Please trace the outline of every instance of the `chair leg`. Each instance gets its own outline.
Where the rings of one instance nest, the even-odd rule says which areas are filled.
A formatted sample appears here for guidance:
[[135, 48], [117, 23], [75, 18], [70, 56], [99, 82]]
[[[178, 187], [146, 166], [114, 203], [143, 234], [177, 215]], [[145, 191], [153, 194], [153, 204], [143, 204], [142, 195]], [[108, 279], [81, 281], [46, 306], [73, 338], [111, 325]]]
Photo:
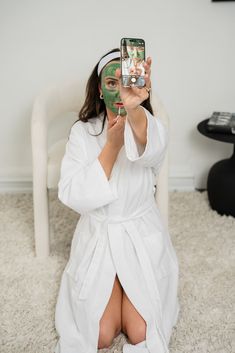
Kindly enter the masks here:
[[39, 188], [34, 187], [33, 193], [34, 203], [34, 221], [35, 243], [35, 247], [36, 257], [41, 258], [39, 259], [44, 259], [48, 257], [50, 252], [49, 231], [49, 207], [48, 202], [49, 204], [48, 189], [46, 188], [43, 193]]

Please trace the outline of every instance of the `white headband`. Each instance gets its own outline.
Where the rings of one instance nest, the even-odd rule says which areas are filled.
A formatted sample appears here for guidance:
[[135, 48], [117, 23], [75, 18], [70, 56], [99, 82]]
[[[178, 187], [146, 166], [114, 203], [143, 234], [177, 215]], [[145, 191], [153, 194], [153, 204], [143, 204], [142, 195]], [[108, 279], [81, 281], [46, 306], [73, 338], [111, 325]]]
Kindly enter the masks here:
[[101, 71], [107, 63], [113, 60], [114, 59], [120, 58], [120, 52], [113, 52], [108, 54], [100, 60], [97, 70], [98, 76], [99, 76]]

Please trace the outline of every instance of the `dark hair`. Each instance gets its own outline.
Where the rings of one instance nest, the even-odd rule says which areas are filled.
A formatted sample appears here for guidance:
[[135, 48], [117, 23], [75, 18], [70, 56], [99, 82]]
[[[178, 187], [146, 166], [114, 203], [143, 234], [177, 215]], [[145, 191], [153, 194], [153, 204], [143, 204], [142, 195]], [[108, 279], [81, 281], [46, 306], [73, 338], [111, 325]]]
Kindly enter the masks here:
[[[86, 87], [86, 96], [85, 101], [78, 115], [79, 119], [76, 122], [80, 120], [85, 123], [90, 119], [94, 119], [102, 113], [104, 114], [102, 125], [102, 129], [99, 134], [93, 136], [97, 136], [101, 134], [104, 128], [105, 121], [107, 117], [106, 107], [104, 101], [105, 100], [100, 99], [99, 86], [101, 83], [101, 77], [102, 69], [99, 77], [97, 71], [100, 60], [108, 54], [116, 52], [120, 52], [120, 48], [115, 48], [107, 53], [103, 56], [101, 58], [94, 68], [88, 80]], [[149, 112], [153, 114], [152, 107], [150, 101], [150, 97], [140, 104], [146, 108]]]

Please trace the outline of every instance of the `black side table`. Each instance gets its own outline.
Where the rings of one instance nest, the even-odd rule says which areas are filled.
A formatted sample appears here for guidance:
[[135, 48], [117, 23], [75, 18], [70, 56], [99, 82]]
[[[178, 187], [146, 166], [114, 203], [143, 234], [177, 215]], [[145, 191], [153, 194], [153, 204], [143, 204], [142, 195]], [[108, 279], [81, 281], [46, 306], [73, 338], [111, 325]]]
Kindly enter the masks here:
[[209, 138], [225, 142], [234, 144], [234, 149], [233, 154], [231, 158], [222, 160], [214, 164], [211, 168], [208, 175], [207, 184], [208, 197], [211, 207], [215, 210], [220, 214], [231, 215], [235, 217], [235, 135], [231, 135], [222, 133], [208, 132], [206, 127], [207, 121], [210, 119], [206, 119], [199, 123], [197, 127], [200, 133], [204, 135]]

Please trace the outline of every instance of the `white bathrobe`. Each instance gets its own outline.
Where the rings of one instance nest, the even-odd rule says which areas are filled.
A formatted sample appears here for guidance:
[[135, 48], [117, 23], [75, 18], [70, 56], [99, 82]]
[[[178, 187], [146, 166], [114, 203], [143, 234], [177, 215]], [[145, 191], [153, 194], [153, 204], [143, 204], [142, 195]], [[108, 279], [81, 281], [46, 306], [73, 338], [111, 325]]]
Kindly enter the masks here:
[[62, 162], [58, 196], [63, 203], [81, 215], [72, 240], [70, 257], [63, 272], [56, 306], [55, 324], [59, 337], [54, 353], [97, 353], [99, 333], [99, 322], [111, 295], [116, 273], [128, 297], [147, 324], [146, 337], [147, 350], [151, 353], [167, 353], [172, 327], [176, 324], [179, 312], [179, 304], [177, 295], [178, 285], [178, 260], [169, 235], [163, 224], [154, 195], [156, 177], [165, 154], [167, 142], [167, 131], [160, 119], [153, 116], [145, 109], [147, 120], [147, 144], [144, 148], [137, 143], [127, 118], [124, 133], [124, 145], [121, 149], [113, 167], [110, 179], [107, 178], [98, 157], [106, 141], [107, 119], [102, 134], [96, 137], [91, 135], [101, 132], [103, 116], [92, 119], [87, 123], [77, 122], [73, 125], [66, 148], [66, 152]]

